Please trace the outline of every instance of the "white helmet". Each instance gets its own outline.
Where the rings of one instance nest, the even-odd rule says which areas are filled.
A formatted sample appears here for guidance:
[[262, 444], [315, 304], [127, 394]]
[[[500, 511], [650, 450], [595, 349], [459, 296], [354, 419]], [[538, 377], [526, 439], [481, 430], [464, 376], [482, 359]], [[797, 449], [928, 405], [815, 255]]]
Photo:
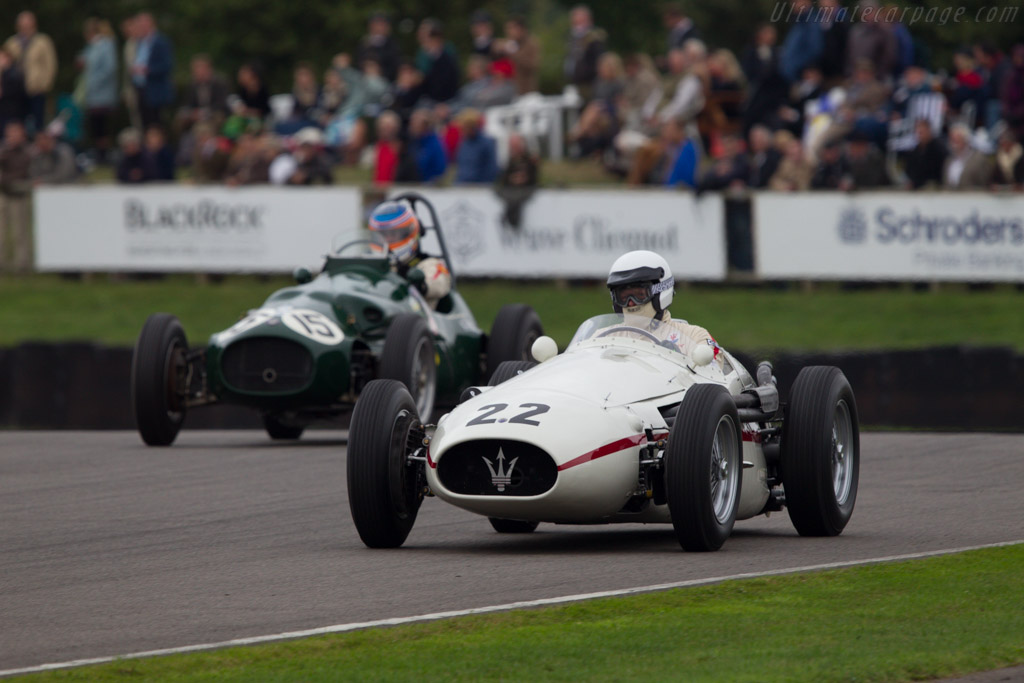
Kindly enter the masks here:
[[670, 267], [664, 258], [651, 251], [638, 250], [624, 254], [613, 263], [607, 281], [615, 312], [646, 313], [659, 321], [673, 300], [674, 280]]

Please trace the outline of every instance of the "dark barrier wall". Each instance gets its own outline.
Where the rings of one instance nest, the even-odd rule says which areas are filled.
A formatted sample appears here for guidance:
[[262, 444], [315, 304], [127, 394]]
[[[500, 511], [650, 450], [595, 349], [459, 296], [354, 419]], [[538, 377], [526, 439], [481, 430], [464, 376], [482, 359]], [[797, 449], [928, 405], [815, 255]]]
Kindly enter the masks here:
[[[771, 356], [784, 400], [800, 368], [809, 365], [837, 365], [847, 374], [856, 395], [863, 425], [964, 430], [1024, 430], [1024, 356], [1004, 348], [951, 347], [908, 351], [878, 351], [859, 353], [776, 354]], [[110, 348], [92, 344], [31, 344], [0, 350], [0, 426], [9, 428], [134, 429], [129, 390], [131, 349]], [[186, 428], [261, 428], [256, 412], [236, 407], [217, 406], [192, 411], [186, 419]], [[761, 358], [733, 352], [752, 371]]]

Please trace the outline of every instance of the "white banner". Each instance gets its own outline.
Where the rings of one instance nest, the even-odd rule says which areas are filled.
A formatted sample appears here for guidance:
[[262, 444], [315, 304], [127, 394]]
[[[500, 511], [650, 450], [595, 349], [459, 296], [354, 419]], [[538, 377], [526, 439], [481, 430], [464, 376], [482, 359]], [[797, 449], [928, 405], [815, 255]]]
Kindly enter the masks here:
[[[724, 206], [721, 196], [708, 196], [696, 201], [692, 195], [676, 191], [642, 190], [538, 190], [524, 206], [521, 227], [513, 227], [504, 220], [505, 202], [489, 188], [414, 188], [432, 202], [440, 220], [456, 275], [487, 277], [539, 278], [556, 277], [605, 278], [614, 259], [630, 250], [649, 249], [665, 256], [677, 280], [722, 280], [726, 274]], [[430, 254], [438, 251], [429, 240], [425, 248]]]
[[295, 266], [316, 264], [333, 246], [356, 234], [361, 217], [361, 192], [356, 188], [237, 188], [172, 185], [164, 186], [111, 186], [39, 187], [35, 192], [36, 269], [46, 271], [251, 271], [260, 272], [291, 271]]
[[754, 239], [758, 276], [769, 279], [805, 278], [810, 279], [935, 280], [1024, 281], [1024, 196], [971, 193], [879, 193], [857, 194], [833, 193], [775, 194], [761, 193], [754, 198]]

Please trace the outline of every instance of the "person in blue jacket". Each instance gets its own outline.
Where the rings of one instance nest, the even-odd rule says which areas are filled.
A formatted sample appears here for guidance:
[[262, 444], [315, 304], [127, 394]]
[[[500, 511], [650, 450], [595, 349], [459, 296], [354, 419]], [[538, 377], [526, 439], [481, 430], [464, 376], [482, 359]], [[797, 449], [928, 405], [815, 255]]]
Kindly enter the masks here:
[[138, 33], [138, 43], [135, 58], [131, 68], [132, 80], [139, 99], [142, 123], [145, 128], [161, 122], [162, 109], [172, 104], [175, 96], [172, 80], [172, 75], [174, 62], [173, 49], [169, 39], [157, 31], [155, 20], [150, 13], [142, 12], [136, 18], [136, 29]]
[[440, 140], [434, 128], [434, 117], [431, 109], [421, 108], [413, 111], [410, 118], [408, 129], [409, 142], [413, 146], [418, 174], [420, 182], [430, 183], [443, 176], [447, 168], [447, 158]]
[[484, 134], [482, 129], [483, 121], [482, 115], [474, 109], [464, 109], [458, 117], [461, 133], [461, 139], [456, 154], [457, 170], [455, 182], [460, 184], [473, 183], [492, 183], [496, 180], [498, 171], [495, 139]]
[[804, 67], [817, 63], [821, 57], [824, 49], [824, 39], [822, 30], [814, 14], [814, 7], [811, 0], [793, 0], [791, 25], [780, 50], [779, 70], [789, 83], [794, 83], [800, 80]]

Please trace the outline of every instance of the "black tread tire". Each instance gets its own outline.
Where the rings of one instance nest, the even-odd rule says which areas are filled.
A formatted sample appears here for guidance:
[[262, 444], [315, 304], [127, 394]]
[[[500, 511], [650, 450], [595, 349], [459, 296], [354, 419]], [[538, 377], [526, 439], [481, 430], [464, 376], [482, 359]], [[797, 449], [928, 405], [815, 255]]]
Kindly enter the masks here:
[[300, 438], [304, 431], [304, 427], [285, 424], [280, 421], [272, 414], [262, 414], [262, 421], [265, 429], [269, 436], [273, 440], [296, 440]]
[[[425, 319], [417, 314], [404, 313], [396, 316], [389, 325], [383, 349], [379, 361], [377, 378], [400, 381], [411, 394], [420, 414], [428, 420], [435, 404], [435, 395], [437, 383], [437, 370], [434, 360], [436, 353], [432, 337]], [[413, 387], [414, 381], [415, 352], [419, 347], [421, 339], [425, 339], [430, 349], [430, 372], [433, 372], [431, 395], [420, 397], [418, 387]]]
[[539, 317], [530, 305], [523, 304], [510, 304], [502, 306], [492, 325], [488, 339], [486, 365], [486, 379], [491, 378], [497, 369], [503, 362], [519, 360], [524, 361], [532, 360], [531, 349], [533, 342], [543, 334], [543, 327]]
[[347, 484], [350, 511], [360, 538], [370, 548], [395, 548], [402, 545], [413, 527], [424, 492], [416, 489], [413, 468], [405, 466], [405, 452], [409, 426], [420, 423], [412, 396], [403, 384], [394, 380], [373, 380], [367, 384], [355, 405], [350, 424], [347, 453]]
[[[742, 440], [735, 402], [724, 387], [714, 384], [695, 384], [688, 389], [676, 415], [664, 456], [664, 479], [666, 494], [673, 525], [678, 539], [684, 550], [702, 552], [719, 550], [732, 531], [742, 491]], [[709, 482], [711, 474], [711, 453], [718, 426], [724, 416], [730, 417], [735, 428], [735, 447], [737, 451], [737, 488], [732, 509], [726, 523], [719, 522], [714, 513]]]
[[506, 361], [500, 364], [491, 376], [487, 386], [496, 386], [534, 367], [538, 364], [536, 361]]
[[515, 534], [532, 533], [538, 527], [539, 523], [520, 520], [513, 520], [489, 517], [489, 521], [494, 530], [499, 533], [510, 534]]
[[[808, 366], [800, 371], [791, 389], [783, 426], [780, 460], [780, 467], [789, 517], [801, 536], [835, 536], [841, 533], [852, 515], [858, 489], [860, 455], [859, 438], [859, 422], [854, 394], [848, 380], [839, 368], [828, 366]], [[842, 506], [838, 502], [832, 479], [832, 427], [836, 408], [841, 400], [847, 403], [851, 420], [853, 449], [852, 480], [848, 497]]]
[[171, 369], [172, 354], [189, 350], [186, 336], [178, 319], [171, 314], [155, 313], [147, 318], [134, 347], [131, 370], [131, 386], [133, 413], [140, 436], [148, 446], [168, 446], [173, 443], [181, 428], [185, 415], [184, 406], [174, 405], [173, 388], [174, 376]]

